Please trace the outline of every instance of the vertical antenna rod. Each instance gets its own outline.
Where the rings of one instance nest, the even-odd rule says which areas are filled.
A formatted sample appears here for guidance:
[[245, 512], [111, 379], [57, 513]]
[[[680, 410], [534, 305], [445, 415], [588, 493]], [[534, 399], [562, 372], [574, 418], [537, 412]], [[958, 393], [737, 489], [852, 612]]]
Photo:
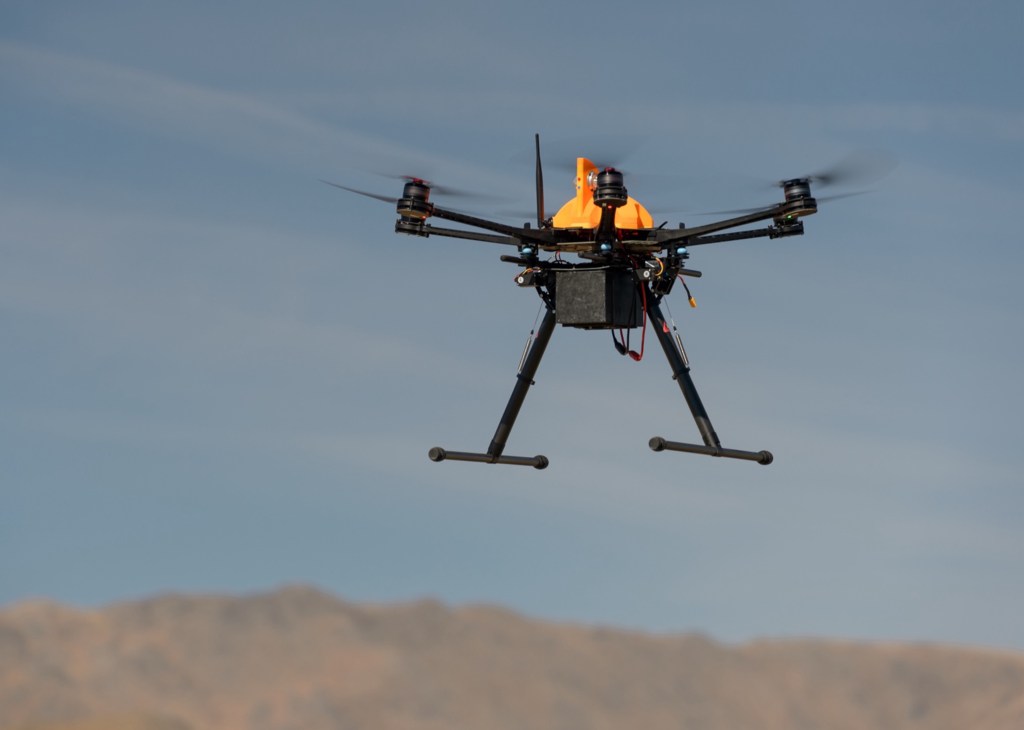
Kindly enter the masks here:
[[539, 133], [535, 133], [535, 140], [536, 159], [535, 166], [536, 190], [537, 212], [537, 225], [538, 229], [543, 227], [545, 218], [543, 184], [543, 180], [540, 150]]

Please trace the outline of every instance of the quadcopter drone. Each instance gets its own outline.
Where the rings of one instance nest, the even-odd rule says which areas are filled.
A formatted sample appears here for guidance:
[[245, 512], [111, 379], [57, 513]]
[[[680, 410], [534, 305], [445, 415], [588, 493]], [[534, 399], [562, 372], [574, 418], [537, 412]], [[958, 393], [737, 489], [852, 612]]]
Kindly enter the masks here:
[[[667, 323], [659, 303], [679, 281], [690, 294], [684, 277], [701, 277], [702, 273], [684, 266], [691, 247], [758, 237], [779, 238], [804, 234], [803, 217], [817, 212], [817, 202], [810, 191], [812, 182], [826, 184], [837, 181], [839, 170], [780, 181], [784, 201], [768, 207], [724, 212], [735, 216], [693, 228], [656, 226], [649, 211], [627, 193], [622, 172], [612, 167], [602, 168], [582, 156], [576, 160], [576, 194], [551, 218], [545, 216], [539, 134], [535, 135], [536, 225], [510, 226], [441, 207], [430, 201], [430, 192], [452, 192], [420, 178], [407, 177], [401, 198], [392, 198], [325, 181], [342, 189], [395, 204], [398, 216], [395, 232], [421, 237], [442, 236], [507, 245], [517, 250], [515, 255], [501, 255], [501, 260], [523, 268], [515, 280], [520, 287], [535, 289], [546, 311], [520, 361], [514, 388], [486, 452], [462, 452], [436, 447], [429, 450], [429, 459], [530, 466], [543, 470], [550, 462], [544, 454], [531, 457], [504, 455], [505, 446], [556, 325], [591, 330], [612, 330], [616, 350], [639, 361], [641, 354], [629, 349], [628, 332], [640, 327], [642, 339], [649, 319], [704, 443], [679, 443], [656, 435], [648, 444], [653, 451], [675, 451], [753, 461], [766, 466], [774, 461], [771, 451], [747, 451], [722, 447], [690, 375], [689, 360], [677, 330]], [[434, 217], [488, 232], [439, 227], [427, 222]], [[767, 227], [723, 232], [757, 222], [771, 220]], [[574, 254], [580, 261], [571, 262], [562, 258], [563, 254]], [[542, 260], [541, 253], [554, 255]]]

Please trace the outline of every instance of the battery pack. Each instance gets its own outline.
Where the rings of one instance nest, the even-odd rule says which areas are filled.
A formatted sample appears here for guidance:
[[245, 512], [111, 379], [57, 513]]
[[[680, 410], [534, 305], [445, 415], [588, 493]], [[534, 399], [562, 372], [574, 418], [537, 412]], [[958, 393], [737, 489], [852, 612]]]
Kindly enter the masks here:
[[642, 304], [639, 294], [637, 281], [631, 272], [621, 269], [602, 268], [598, 269], [578, 269], [555, 271], [555, 298], [556, 320], [561, 325], [586, 329], [604, 329], [633, 328], [642, 325]]

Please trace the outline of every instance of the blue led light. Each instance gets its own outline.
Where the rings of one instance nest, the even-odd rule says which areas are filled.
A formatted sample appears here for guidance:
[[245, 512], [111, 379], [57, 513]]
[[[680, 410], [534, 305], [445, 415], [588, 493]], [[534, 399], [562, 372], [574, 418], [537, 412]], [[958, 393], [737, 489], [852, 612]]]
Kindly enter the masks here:
[[687, 249], [685, 246], [681, 246], [676, 249], [675, 253], [678, 255], [683, 255], [687, 253]]
[[609, 243], [602, 243], [599, 247], [601, 251], [611, 251], [612, 247], [613, 246]]

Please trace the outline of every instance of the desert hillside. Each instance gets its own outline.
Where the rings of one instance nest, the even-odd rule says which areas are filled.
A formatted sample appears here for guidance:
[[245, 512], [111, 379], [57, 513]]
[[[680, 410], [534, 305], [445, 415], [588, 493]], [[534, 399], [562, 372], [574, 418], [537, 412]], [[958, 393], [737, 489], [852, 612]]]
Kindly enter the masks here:
[[357, 728], [387, 730], [594, 729], [791, 730], [808, 729], [1019, 730], [1024, 727], [1024, 655], [938, 646], [771, 640], [729, 647], [695, 635], [665, 636], [546, 623], [491, 607], [448, 608], [431, 600], [392, 606], [355, 605], [313, 589], [299, 587], [248, 597], [165, 596], [93, 610], [78, 610], [47, 602], [27, 602], [0, 610], [0, 730], [307, 730]]

